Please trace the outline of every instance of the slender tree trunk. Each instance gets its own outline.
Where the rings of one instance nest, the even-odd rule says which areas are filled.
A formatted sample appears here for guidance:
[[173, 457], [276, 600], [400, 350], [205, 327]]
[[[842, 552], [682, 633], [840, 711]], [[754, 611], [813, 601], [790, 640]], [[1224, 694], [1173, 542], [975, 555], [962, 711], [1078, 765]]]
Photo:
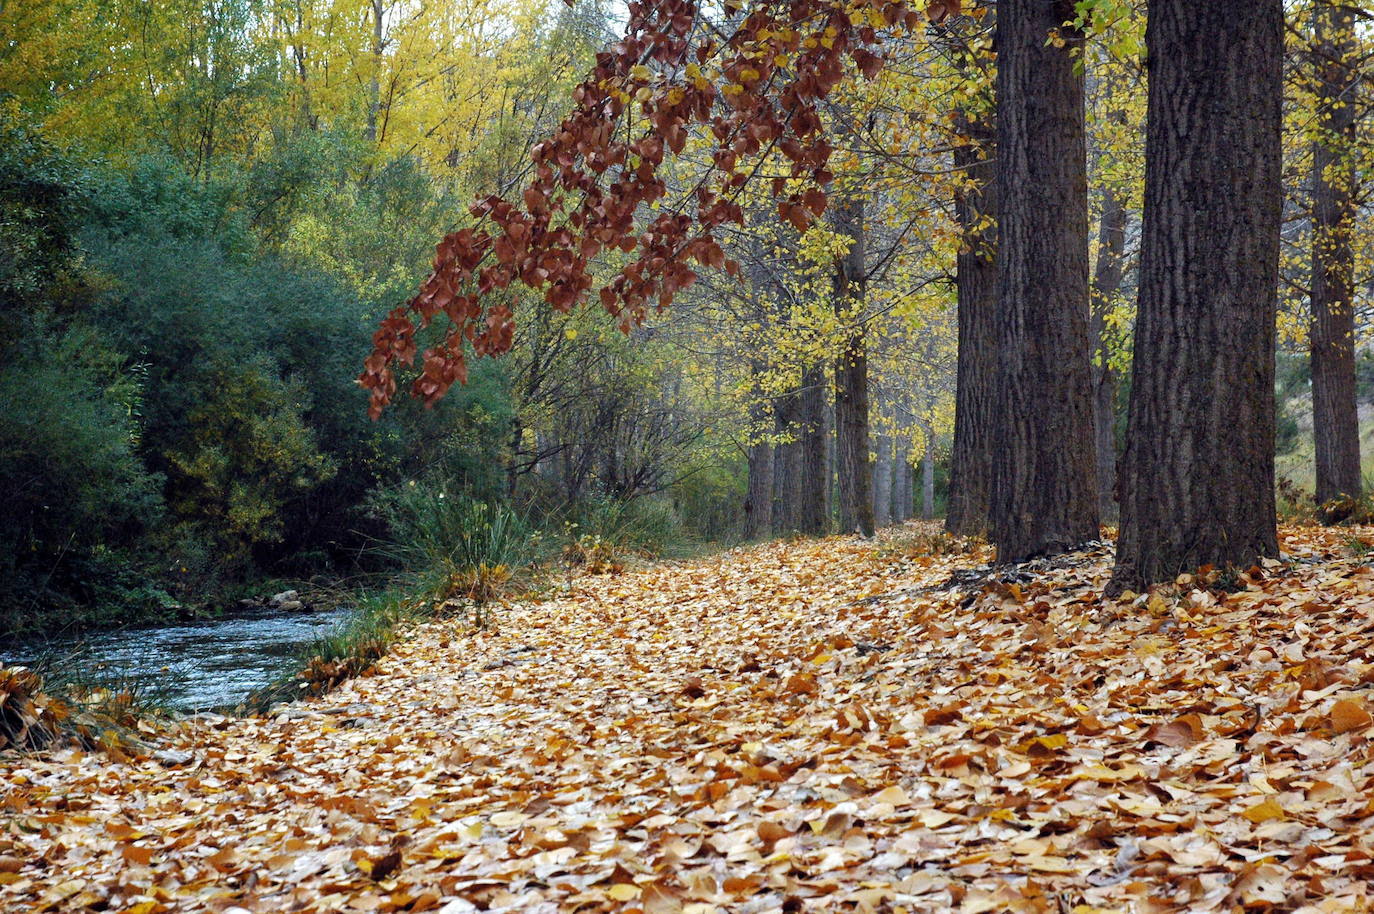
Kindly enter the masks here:
[[1313, 148], [1312, 203], [1312, 272], [1310, 342], [1317, 502], [1322, 505], [1344, 496], [1358, 497], [1362, 489], [1354, 339], [1354, 253], [1352, 237], [1356, 214], [1355, 191], [1356, 99], [1353, 92], [1357, 81], [1354, 12], [1348, 3], [1320, 0], [1313, 8], [1314, 48], [1319, 134]]
[[998, 311], [1000, 382], [991, 531], [1000, 561], [1013, 562], [1067, 550], [1099, 535], [1090, 373], [1086, 164], [1083, 76], [1076, 70], [1083, 37], [1062, 24], [1075, 17], [1073, 0], [1003, 0], [998, 5]]
[[827, 531], [828, 523], [830, 472], [827, 457], [828, 431], [826, 419], [825, 370], [818, 364], [803, 375], [799, 402], [800, 484], [797, 529], [806, 534], [821, 534]]
[[923, 480], [922, 485], [922, 517], [926, 520], [932, 520], [935, 515], [935, 443], [933, 434], [927, 429], [925, 451], [922, 463]]
[[953, 164], [964, 173], [965, 182], [955, 201], [962, 238], [956, 265], [957, 320], [958, 330], [955, 423], [950, 472], [950, 487], [946, 526], [952, 534], [984, 536], [988, 530], [992, 485], [998, 381], [996, 227], [996, 172], [992, 157], [995, 135], [990, 125], [959, 118], [970, 144], [955, 147]]
[[892, 524], [900, 524], [911, 516], [901, 498], [901, 468], [907, 460], [907, 456], [911, 450], [911, 441], [904, 437], [899, 437], [892, 455], [892, 499]]
[[876, 440], [876, 459], [873, 465], [874, 490], [873, 494], [875, 527], [885, 527], [892, 523], [892, 440], [889, 435], [879, 434]]
[[365, 136], [370, 143], [378, 142], [378, 127], [380, 108], [380, 78], [383, 61], [384, 43], [383, 0], [370, 0], [369, 4], [373, 28], [372, 65], [374, 69], [368, 84], [368, 105], [365, 128]]
[[908, 445], [908, 453], [901, 466], [901, 487], [900, 502], [904, 520], [912, 517], [914, 510], [914, 485], [915, 469], [910, 454], [910, 445]]
[[838, 481], [838, 508], [839, 530], [844, 533], [857, 532], [864, 536], [872, 536], [875, 528], [872, 479], [873, 470], [869, 447], [869, 417], [868, 367], [864, 324], [860, 321], [865, 303], [866, 284], [864, 207], [861, 199], [839, 200], [833, 208], [835, 232], [851, 240], [849, 250], [836, 262], [832, 296], [836, 316], [849, 327], [843, 350], [834, 363], [836, 468]]
[[1121, 530], [1111, 591], [1135, 590], [1204, 565], [1246, 567], [1278, 552], [1274, 488], [1274, 357], [1281, 202], [1282, 0], [1255, 0], [1242, 4], [1197, 3], [1193, 0], [1151, 0], [1147, 32], [1150, 69], [1140, 287], [1126, 449], [1121, 462]]
[[1091, 331], [1094, 348], [1092, 363], [1092, 383], [1099, 513], [1104, 518], [1116, 518], [1116, 438], [1115, 425], [1116, 377], [1109, 360], [1110, 352], [1106, 318], [1121, 287], [1124, 271], [1124, 249], [1127, 215], [1123, 201], [1109, 189], [1104, 195], [1103, 211], [1099, 228], [1099, 245], [1092, 286]]

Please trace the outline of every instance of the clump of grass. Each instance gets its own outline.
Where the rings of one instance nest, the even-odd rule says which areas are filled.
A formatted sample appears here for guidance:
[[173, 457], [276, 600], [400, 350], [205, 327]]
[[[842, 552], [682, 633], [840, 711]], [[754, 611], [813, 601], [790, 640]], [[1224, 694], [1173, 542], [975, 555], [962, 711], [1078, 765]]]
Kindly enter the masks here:
[[298, 650], [299, 672], [284, 677], [249, 696], [244, 705], [244, 709], [260, 712], [280, 702], [323, 694], [349, 679], [366, 674], [403, 634], [408, 625], [428, 620], [435, 615], [434, 604], [425, 599], [406, 598], [393, 590], [363, 599], [355, 612], [348, 620]]
[[617, 574], [623, 572], [625, 565], [623, 549], [612, 542], [602, 539], [600, 535], [584, 534], [573, 538], [563, 549], [562, 555], [570, 570], [576, 569], [590, 575]]
[[0, 665], [0, 748], [33, 751], [56, 745], [75, 744], [87, 749], [103, 749], [117, 755], [147, 748], [137, 733], [151, 729], [150, 722], [165, 715], [164, 706], [154, 687], [138, 679], [113, 679], [94, 673], [83, 649], [61, 655], [51, 654], [41, 656], [32, 667]]
[[1296, 525], [1311, 525], [1317, 523], [1316, 505], [1313, 495], [1287, 477], [1280, 477], [1276, 484], [1276, 502], [1278, 520], [1282, 523]]
[[1369, 556], [1374, 550], [1374, 545], [1362, 538], [1353, 534], [1349, 534], [1342, 538], [1342, 545], [1346, 551], [1352, 558], [1359, 559], [1363, 559]]
[[489, 602], [520, 582], [521, 573], [530, 569], [539, 557], [542, 537], [525, 518], [506, 505], [473, 500], [462, 496], [451, 497], [441, 488], [406, 486], [389, 494], [379, 503], [390, 532], [387, 540], [376, 551], [401, 568], [439, 582], [433, 594], [441, 600], [465, 594], [476, 602]]
[[598, 498], [582, 501], [569, 512], [568, 529], [576, 538], [616, 550], [623, 554], [652, 556], [690, 552], [694, 545], [684, 533], [681, 522], [670, 503], [650, 498], [627, 500]]

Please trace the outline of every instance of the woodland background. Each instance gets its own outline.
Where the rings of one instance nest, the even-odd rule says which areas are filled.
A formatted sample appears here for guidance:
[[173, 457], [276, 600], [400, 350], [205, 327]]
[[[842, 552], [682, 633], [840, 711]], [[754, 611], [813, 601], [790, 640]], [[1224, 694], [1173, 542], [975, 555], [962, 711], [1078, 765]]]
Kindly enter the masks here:
[[[151, 619], [222, 606], [274, 579], [352, 576], [432, 559], [406, 548], [437, 528], [504, 511], [533, 547], [604, 537], [659, 551], [697, 543], [854, 528], [836, 488], [835, 381], [861, 350], [867, 365], [874, 521], [944, 513], [954, 406], [956, 266], [992, 227], [970, 202], [990, 178], [977, 149], [977, 125], [990, 119], [990, 32], [980, 15], [892, 49], [880, 75], [837, 92], [834, 215], [802, 231], [775, 217], [763, 191], [743, 203], [764, 215], [727, 239], [744, 279], [705, 274], [671, 309], [624, 333], [593, 307], [562, 315], [530, 300], [509, 357], [474, 360], [471, 377], [430, 410], [404, 397], [374, 423], [354, 380], [380, 317], [416, 292], [439, 238], [465, 224], [472, 199], [517, 191], [528, 181], [528, 148], [559, 123], [573, 88], [621, 27], [613, 4], [491, 0], [428, 4], [378, 0], [9, 0], [0, 7], [0, 498], [0, 615], [7, 632]], [[1143, 179], [1143, 3], [1099, 0], [1084, 7], [1096, 420], [1103, 517], [1113, 516], [1111, 470], [1123, 435]], [[1332, 147], [1329, 113], [1319, 100], [1312, 3], [1288, 5], [1284, 160], [1285, 211], [1278, 385], [1281, 511], [1312, 512], [1311, 372], [1306, 350], [1311, 287], [1314, 151]], [[1371, 151], [1367, 85], [1352, 82], [1352, 125], [1338, 151], [1358, 224], [1367, 224]], [[1355, 321], [1367, 326], [1374, 255], [1369, 232], [1354, 232]], [[1374, 356], [1357, 346], [1360, 410], [1374, 402]], [[689, 188], [706, 153], [690, 144], [670, 177]], [[833, 262], [848, 258], [863, 295], [835, 294]], [[1369, 35], [1352, 27], [1343, 59], [1367, 60]]]

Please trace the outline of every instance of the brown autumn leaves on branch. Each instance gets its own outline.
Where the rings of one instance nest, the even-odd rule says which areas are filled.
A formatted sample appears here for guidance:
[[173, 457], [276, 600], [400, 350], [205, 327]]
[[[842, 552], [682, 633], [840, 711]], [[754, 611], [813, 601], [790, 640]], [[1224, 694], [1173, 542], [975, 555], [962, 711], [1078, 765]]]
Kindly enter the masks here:
[[[846, 76], [847, 66], [871, 79], [883, 65], [881, 32], [908, 31], [960, 12], [960, 0], [929, 2], [924, 16], [909, 4], [880, 0], [843, 6], [824, 0], [754, 3], [738, 23], [710, 23], [697, 0], [630, 3], [624, 38], [597, 56], [595, 69], [574, 93], [574, 111], [531, 153], [536, 176], [522, 194], [522, 206], [493, 196], [474, 205], [471, 214], [486, 222], [451, 233], [438, 246], [433, 271], [416, 297], [384, 318], [358, 382], [370, 392], [372, 416], [378, 416], [396, 391], [396, 364], [412, 364], [417, 353], [416, 330], [444, 315], [449, 323], [441, 343], [425, 351], [412, 392], [431, 404], [467, 376], [465, 344], [479, 355], [500, 355], [511, 347], [515, 323], [509, 297], [497, 294], [517, 283], [539, 292], [552, 308], [565, 312], [585, 301], [593, 286], [592, 263], [602, 251], [619, 251], [626, 261], [599, 291], [600, 302], [626, 332], [695, 281], [692, 264], [737, 273], [738, 265], [727, 259], [715, 232], [728, 223], [745, 223], [739, 196], [766, 158], [776, 154], [789, 165], [791, 179], [777, 176], [763, 183], [777, 203], [778, 215], [802, 233], [825, 208], [832, 146], [825, 137], [819, 105]], [[648, 218], [642, 208], [664, 202], [671, 189], [659, 170], [685, 148], [691, 131], [705, 127], [710, 134], [712, 168], [689, 190]]]

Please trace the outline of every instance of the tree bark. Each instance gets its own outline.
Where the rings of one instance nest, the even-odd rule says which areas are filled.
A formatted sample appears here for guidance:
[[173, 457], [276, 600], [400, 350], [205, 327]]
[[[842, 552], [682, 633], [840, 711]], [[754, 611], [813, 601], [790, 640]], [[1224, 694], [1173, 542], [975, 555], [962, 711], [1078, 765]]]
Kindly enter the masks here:
[[1108, 338], [1106, 318], [1120, 289], [1124, 274], [1124, 250], [1127, 215], [1123, 201], [1110, 189], [1104, 193], [1102, 218], [1099, 227], [1099, 244], [1093, 279], [1090, 331], [1094, 346], [1091, 381], [1092, 385], [1099, 514], [1104, 518], [1115, 518], [1117, 514], [1116, 499], [1116, 377], [1110, 363], [1110, 342]]
[[909, 504], [904, 503], [904, 468], [909, 456], [910, 442], [905, 436], [897, 439], [891, 471], [891, 514], [894, 523], [902, 523], [910, 517]]
[[932, 520], [935, 515], [935, 482], [934, 478], [935, 460], [935, 443], [933, 434], [927, 429], [925, 450], [922, 463], [923, 482], [922, 487], [922, 517], [926, 520]]
[[833, 211], [834, 230], [840, 235], [850, 239], [850, 249], [836, 262], [832, 294], [835, 314], [847, 328], [844, 349], [834, 362], [836, 468], [838, 483], [838, 518], [840, 532], [872, 536], [875, 528], [873, 497], [873, 470], [869, 447], [869, 408], [868, 367], [864, 326], [861, 319], [866, 293], [864, 204], [858, 199], [836, 201]]
[[825, 393], [826, 375], [824, 368], [819, 364], [804, 373], [799, 399], [799, 413], [800, 481], [798, 497], [798, 513], [796, 529], [803, 533], [816, 535], [825, 533], [828, 527], [829, 493], [830, 476], [826, 452], [827, 448], [826, 397]]
[[996, 171], [993, 159], [994, 132], [990, 125], [958, 117], [969, 144], [955, 147], [953, 164], [964, 173], [964, 183], [956, 198], [956, 213], [962, 236], [956, 263], [957, 322], [958, 326], [955, 421], [946, 528], [956, 535], [981, 536], [988, 532], [992, 483], [998, 382], [996, 224]]
[[914, 484], [915, 470], [910, 453], [910, 445], [908, 444], [906, 458], [902, 461], [900, 478], [901, 482], [900, 503], [904, 521], [913, 517], [914, 507]]
[[1061, 24], [1075, 17], [1073, 0], [1003, 0], [998, 5], [998, 279], [999, 401], [991, 530], [999, 561], [1011, 562], [1064, 551], [1099, 535], [1090, 373], [1086, 164], [1083, 76], [1074, 70], [1083, 37]]
[[1356, 392], [1353, 229], [1356, 216], [1355, 194], [1356, 86], [1354, 11], [1348, 4], [1321, 0], [1313, 6], [1314, 56], [1318, 136], [1313, 147], [1312, 204], [1312, 270], [1310, 338], [1317, 502], [1322, 505], [1344, 496], [1359, 497], [1362, 486], [1358, 412]]
[[767, 443], [755, 443], [748, 448], [748, 479], [745, 509], [745, 522], [744, 535], [747, 540], [759, 540], [770, 534], [773, 525], [774, 447]]
[[800, 393], [791, 392], [777, 398], [775, 402], [775, 430], [779, 436], [789, 436], [794, 440], [787, 440], [777, 445], [774, 454], [774, 478], [775, 500], [773, 514], [773, 530], [776, 535], [790, 534], [800, 529], [801, 477], [801, 445], [797, 424], [800, 411]]
[[875, 527], [886, 527], [892, 522], [892, 439], [888, 434], [878, 434], [876, 441], [876, 458], [873, 465], [874, 490], [873, 495]]
[[1146, 32], [1150, 64], [1140, 287], [1126, 449], [1121, 462], [1121, 531], [1110, 592], [1139, 589], [1204, 565], [1246, 567], [1278, 552], [1274, 487], [1274, 356], [1281, 201], [1282, 0], [1257, 0], [1243, 4], [1213, 4], [1184, 0], [1152, 0]]

